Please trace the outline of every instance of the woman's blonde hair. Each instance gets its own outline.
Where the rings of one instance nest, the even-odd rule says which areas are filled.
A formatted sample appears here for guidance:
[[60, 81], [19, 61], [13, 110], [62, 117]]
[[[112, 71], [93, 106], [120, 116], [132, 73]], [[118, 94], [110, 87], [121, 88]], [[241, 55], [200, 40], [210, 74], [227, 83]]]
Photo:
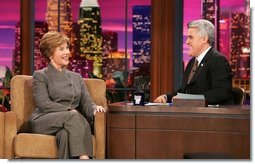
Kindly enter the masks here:
[[50, 60], [50, 58], [53, 54], [57, 47], [59, 47], [64, 44], [67, 43], [68, 46], [70, 46], [70, 42], [68, 37], [64, 34], [59, 32], [54, 31], [50, 31], [50, 32], [45, 33], [40, 41], [39, 48], [40, 52], [49, 60]]

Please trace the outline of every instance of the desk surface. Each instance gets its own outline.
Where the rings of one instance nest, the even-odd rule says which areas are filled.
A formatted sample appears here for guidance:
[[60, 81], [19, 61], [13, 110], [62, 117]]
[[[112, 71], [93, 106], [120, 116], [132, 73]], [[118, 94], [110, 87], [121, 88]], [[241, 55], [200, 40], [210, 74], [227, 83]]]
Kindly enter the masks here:
[[131, 112], [144, 113], [142, 112], [169, 113], [194, 113], [198, 114], [199, 113], [203, 114], [204, 113], [209, 114], [207, 113], [218, 114], [239, 115], [245, 115], [249, 116], [250, 114], [250, 106], [248, 105], [231, 105], [227, 106], [207, 107], [177, 107], [164, 105], [150, 106], [134, 106], [129, 103], [120, 102], [118, 103], [108, 104], [108, 112], [127, 112], [125, 113]]

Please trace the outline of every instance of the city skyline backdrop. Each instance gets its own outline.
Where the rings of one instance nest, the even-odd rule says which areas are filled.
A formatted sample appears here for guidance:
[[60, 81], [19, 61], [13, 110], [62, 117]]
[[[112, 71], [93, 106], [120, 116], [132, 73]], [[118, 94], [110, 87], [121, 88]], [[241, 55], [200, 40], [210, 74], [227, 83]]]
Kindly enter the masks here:
[[[19, 4], [19, 0], [13, 0], [11, 1], [1, 2], [0, 13], [0, 65], [6, 65], [12, 69], [12, 56], [15, 45], [15, 26], [19, 19], [20, 11]], [[125, 45], [124, 39], [125, 33], [125, 1], [117, 0], [97, 0], [100, 6], [102, 22], [102, 29], [112, 31], [118, 32], [118, 51], [124, 51]], [[201, 4], [201, 0], [184, 0], [184, 20], [183, 18], [184, 52], [185, 50], [185, 46], [186, 24], [192, 20], [201, 18], [202, 13]], [[137, 5], [150, 5], [150, 0], [129, 0], [128, 6], [128, 18], [129, 22], [128, 31], [128, 52], [132, 52], [132, 6]], [[245, 4], [245, 0], [225, 0], [220, 2], [222, 9], [233, 9], [236, 11], [244, 11]], [[35, 1], [35, 21], [45, 21], [45, 17], [47, 4], [47, 0], [42, 1]], [[77, 22], [79, 16], [79, 12], [80, 0], [72, 0], [71, 3], [72, 14], [73, 18], [73, 22]], [[184, 61], [188, 60], [188, 56], [184, 56]]]

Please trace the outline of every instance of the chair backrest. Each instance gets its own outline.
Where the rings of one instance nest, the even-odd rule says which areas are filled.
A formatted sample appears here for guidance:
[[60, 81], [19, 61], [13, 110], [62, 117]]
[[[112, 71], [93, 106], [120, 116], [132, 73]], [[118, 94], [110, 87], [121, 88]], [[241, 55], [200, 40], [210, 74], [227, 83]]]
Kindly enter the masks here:
[[[21, 132], [26, 132], [28, 127], [27, 126], [27, 122], [30, 116], [34, 110], [35, 108], [35, 103], [33, 98], [32, 89], [32, 76], [26, 75], [17, 75], [12, 78], [11, 83], [11, 111], [15, 111], [17, 118], [17, 129]], [[97, 105], [101, 105], [107, 109], [106, 90], [106, 85], [104, 81], [100, 79], [84, 79], [84, 83], [85, 83], [92, 99]]]
[[32, 76], [24, 75], [17, 75], [12, 78], [10, 87], [11, 93], [11, 111], [13, 111], [16, 113], [17, 121], [17, 129], [22, 132], [27, 130], [27, 123], [26, 123], [29, 117], [34, 110], [35, 108], [35, 104], [32, 93]]
[[232, 87], [232, 95], [234, 100], [234, 104], [237, 105], [243, 105], [246, 98], [246, 94], [244, 89], [239, 87]]

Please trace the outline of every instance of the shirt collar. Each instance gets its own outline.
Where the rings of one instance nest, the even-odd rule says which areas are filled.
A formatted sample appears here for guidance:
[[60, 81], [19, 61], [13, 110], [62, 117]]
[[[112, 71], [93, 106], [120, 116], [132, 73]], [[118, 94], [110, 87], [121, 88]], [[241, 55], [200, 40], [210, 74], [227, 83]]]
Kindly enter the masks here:
[[60, 72], [66, 72], [66, 66], [65, 68], [64, 66], [62, 71], [60, 71], [56, 68], [55, 67], [51, 62], [48, 64], [48, 68], [49, 67], [55, 71]]
[[198, 61], [198, 66], [206, 54], [212, 46], [211, 46], [209, 47], [204, 51], [197, 57], [196, 58]]

